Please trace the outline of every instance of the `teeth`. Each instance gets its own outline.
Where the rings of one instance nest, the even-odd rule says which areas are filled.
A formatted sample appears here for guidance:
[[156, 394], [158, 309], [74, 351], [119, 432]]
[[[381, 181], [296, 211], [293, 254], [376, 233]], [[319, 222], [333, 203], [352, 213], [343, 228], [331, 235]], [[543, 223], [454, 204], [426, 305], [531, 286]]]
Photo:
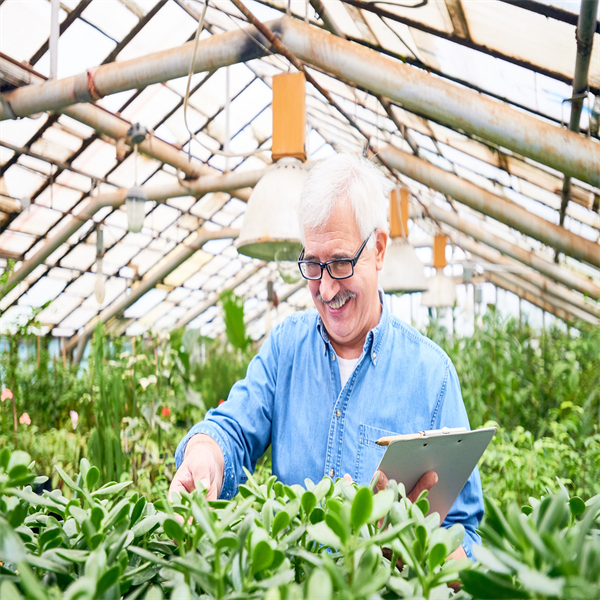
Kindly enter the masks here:
[[329, 306], [334, 309], [339, 309], [343, 306], [344, 306], [348, 299], [347, 298], [345, 299], [341, 299], [337, 301], [335, 301], [329, 302]]

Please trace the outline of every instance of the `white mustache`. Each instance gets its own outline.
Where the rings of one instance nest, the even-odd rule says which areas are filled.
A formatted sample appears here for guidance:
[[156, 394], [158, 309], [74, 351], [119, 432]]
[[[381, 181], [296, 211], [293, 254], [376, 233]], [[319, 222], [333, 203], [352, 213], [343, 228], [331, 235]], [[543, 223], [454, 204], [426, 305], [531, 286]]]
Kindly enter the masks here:
[[326, 305], [336, 304], [340, 303], [344, 303], [348, 300], [356, 297], [355, 293], [349, 290], [344, 290], [339, 292], [329, 301], [325, 301], [321, 295], [319, 291], [317, 294], [317, 299]]

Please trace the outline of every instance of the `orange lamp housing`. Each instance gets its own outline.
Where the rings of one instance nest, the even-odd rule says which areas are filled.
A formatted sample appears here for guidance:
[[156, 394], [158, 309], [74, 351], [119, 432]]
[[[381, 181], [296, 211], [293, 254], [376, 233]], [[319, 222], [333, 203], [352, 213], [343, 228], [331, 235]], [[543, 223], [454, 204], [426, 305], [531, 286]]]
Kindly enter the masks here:
[[438, 271], [444, 268], [447, 264], [445, 252], [448, 239], [446, 235], [442, 234], [437, 234], [439, 235], [435, 235], [433, 243], [433, 267]]
[[287, 73], [274, 76], [272, 81], [273, 99], [272, 107], [273, 117], [272, 156], [273, 163], [284, 157], [295, 158], [306, 162], [306, 128], [305, 77], [302, 72], [296, 73]]
[[409, 190], [403, 187], [393, 189], [390, 193], [390, 236], [392, 239], [400, 237], [408, 237], [409, 200]]

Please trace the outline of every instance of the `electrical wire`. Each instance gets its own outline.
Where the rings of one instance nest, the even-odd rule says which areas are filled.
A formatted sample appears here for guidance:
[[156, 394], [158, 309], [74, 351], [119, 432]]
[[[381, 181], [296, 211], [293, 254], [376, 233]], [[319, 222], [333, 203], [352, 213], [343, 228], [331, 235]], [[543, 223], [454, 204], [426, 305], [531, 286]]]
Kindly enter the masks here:
[[[187, 110], [189, 102], [191, 83], [195, 67], [200, 36], [204, 26], [205, 17], [208, 7], [208, 0], [203, 1], [203, 7], [196, 34], [194, 44], [194, 49], [190, 66], [183, 107], [183, 114], [185, 126], [190, 136], [190, 142], [192, 138], [203, 147], [213, 154], [230, 158], [245, 158], [262, 153], [264, 149], [259, 148], [249, 152], [243, 153], [228, 152], [220, 150], [213, 150], [205, 146], [191, 129], [188, 123], [187, 116]], [[264, 47], [259, 41], [254, 39], [248, 32], [246, 32], [256, 43]], [[181, 184], [185, 186], [179, 175], [179, 170], [177, 170], [177, 176]], [[266, 47], [265, 51], [270, 52]]]

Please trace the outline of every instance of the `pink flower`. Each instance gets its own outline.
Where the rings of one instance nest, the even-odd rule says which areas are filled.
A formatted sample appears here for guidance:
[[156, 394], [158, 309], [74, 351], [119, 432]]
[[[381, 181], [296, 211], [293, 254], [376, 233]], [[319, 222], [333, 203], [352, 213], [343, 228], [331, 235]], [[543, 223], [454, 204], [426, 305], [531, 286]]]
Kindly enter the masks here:
[[11, 390], [7, 388], [4, 388], [1, 393], [0, 400], [3, 402], [8, 399], [12, 399], [13, 398], [13, 394]]
[[27, 413], [23, 413], [20, 418], [19, 421], [21, 424], [31, 425], [31, 420], [28, 414]]
[[77, 426], [79, 418], [79, 416], [77, 412], [72, 410], [70, 413], [69, 412], [72, 423], [73, 429], [75, 430]]
[[162, 416], [165, 417], [165, 418], [170, 416], [171, 414], [170, 408], [168, 407], [162, 407], [161, 412]]

